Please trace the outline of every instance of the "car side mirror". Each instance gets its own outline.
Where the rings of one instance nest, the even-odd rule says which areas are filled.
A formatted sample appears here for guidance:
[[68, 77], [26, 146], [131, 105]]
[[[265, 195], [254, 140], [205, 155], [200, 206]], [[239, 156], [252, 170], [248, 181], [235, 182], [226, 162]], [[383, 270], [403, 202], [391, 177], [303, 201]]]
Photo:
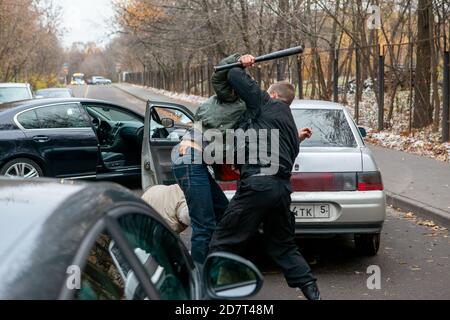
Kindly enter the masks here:
[[361, 127], [358, 128], [363, 138], [366, 138], [367, 136], [367, 132], [365, 128]]
[[162, 120], [161, 118], [161, 123], [164, 128], [169, 129], [174, 128], [175, 126], [175, 121], [173, 119], [167, 118], [163, 118]]
[[210, 255], [206, 260], [203, 271], [203, 277], [205, 284], [206, 292], [209, 298], [216, 300], [237, 299], [249, 298], [255, 295], [261, 290], [263, 282], [263, 276], [255, 265], [249, 261], [239, 256], [229, 253], [219, 252]]

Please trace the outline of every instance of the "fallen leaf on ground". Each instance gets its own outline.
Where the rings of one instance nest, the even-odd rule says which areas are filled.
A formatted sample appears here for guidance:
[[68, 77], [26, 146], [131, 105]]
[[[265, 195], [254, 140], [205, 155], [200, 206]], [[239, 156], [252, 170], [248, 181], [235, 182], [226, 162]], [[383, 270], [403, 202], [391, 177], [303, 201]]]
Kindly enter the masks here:
[[414, 214], [410, 212], [411, 213], [406, 213], [404, 217], [404, 218], [409, 219], [413, 219], [414, 218]]
[[436, 227], [436, 223], [435, 225], [434, 221], [428, 220], [420, 220], [416, 223], [419, 225], [429, 227]]

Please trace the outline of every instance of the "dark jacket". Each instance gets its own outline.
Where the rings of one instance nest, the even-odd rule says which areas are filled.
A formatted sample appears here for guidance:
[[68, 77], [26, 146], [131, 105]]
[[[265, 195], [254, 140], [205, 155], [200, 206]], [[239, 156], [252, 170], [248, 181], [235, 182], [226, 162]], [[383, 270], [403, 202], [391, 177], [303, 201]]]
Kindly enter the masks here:
[[[241, 99], [246, 103], [247, 109], [239, 126], [242, 130], [254, 129], [258, 132], [263, 129], [268, 130], [269, 136], [267, 143], [269, 152], [271, 145], [270, 133], [272, 129], [279, 129], [279, 148], [275, 148], [275, 154], [271, 154], [272, 158], [279, 159], [279, 168], [277, 176], [284, 179], [290, 179], [294, 163], [299, 153], [300, 144], [300, 140], [298, 136], [298, 130], [289, 105], [279, 100], [271, 99], [268, 93], [262, 90], [256, 82], [241, 68], [234, 68], [228, 72], [228, 82]], [[270, 166], [270, 164], [266, 164], [264, 160], [259, 158], [259, 151], [258, 153], [258, 164], [251, 164], [248, 162], [240, 167], [242, 180], [261, 173], [261, 169]], [[248, 152], [250, 148], [247, 141], [244, 147]]]

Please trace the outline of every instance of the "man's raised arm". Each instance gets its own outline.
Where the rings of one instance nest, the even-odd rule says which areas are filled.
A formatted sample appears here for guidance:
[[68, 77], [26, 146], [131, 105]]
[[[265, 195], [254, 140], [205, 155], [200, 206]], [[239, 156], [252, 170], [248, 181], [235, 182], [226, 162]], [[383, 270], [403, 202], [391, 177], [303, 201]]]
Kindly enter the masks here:
[[[228, 76], [228, 81], [231, 86], [239, 97], [246, 103], [247, 109], [254, 112], [256, 116], [259, 109], [270, 97], [267, 92], [261, 90], [259, 84], [248, 75], [243, 68], [234, 68], [229, 71]], [[245, 55], [240, 58], [240, 62], [241, 62], [244, 68], [252, 66], [255, 64], [255, 58], [250, 55]]]

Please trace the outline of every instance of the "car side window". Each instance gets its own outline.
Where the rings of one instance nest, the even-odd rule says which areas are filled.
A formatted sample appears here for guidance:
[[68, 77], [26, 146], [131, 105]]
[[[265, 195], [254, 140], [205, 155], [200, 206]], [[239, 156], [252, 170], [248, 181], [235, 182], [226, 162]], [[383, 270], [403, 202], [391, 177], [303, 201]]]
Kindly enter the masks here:
[[28, 130], [33, 129], [38, 129], [40, 128], [40, 124], [38, 120], [37, 115], [35, 110], [31, 110], [23, 113], [18, 116], [17, 119], [18, 122], [23, 128]]
[[76, 128], [90, 128], [90, 125], [83, 113], [78, 104], [63, 104], [61, 105], [57, 105], [39, 108], [35, 110], [41, 129], [53, 129]]
[[140, 214], [131, 214], [120, 217], [118, 221], [123, 233], [147, 272], [160, 296], [162, 300], [191, 300], [193, 297], [194, 282], [192, 272], [185, 250], [182, 249], [182, 244], [179, 238], [174, 235], [167, 227], [157, 220], [149, 216]]
[[81, 282], [81, 288], [75, 293], [75, 300], [131, 300], [136, 297], [127, 282], [130, 273], [130, 269], [121, 269], [116, 257], [121, 256], [111, 236], [106, 232], [99, 235], [94, 245], [91, 249], [88, 256], [85, 267], [82, 273]]
[[[151, 139], [156, 140], [162, 140], [179, 141], [193, 125], [191, 118], [183, 112], [174, 108], [159, 108], [155, 107], [157, 108], [153, 108], [150, 127], [150, 135]], [[173, 121], [174, 126], [170, 128], [167, 128], [162, 124], [164, 119], [169, 119]]]

